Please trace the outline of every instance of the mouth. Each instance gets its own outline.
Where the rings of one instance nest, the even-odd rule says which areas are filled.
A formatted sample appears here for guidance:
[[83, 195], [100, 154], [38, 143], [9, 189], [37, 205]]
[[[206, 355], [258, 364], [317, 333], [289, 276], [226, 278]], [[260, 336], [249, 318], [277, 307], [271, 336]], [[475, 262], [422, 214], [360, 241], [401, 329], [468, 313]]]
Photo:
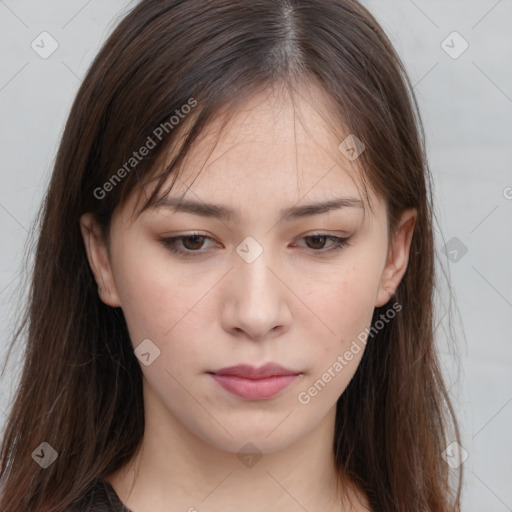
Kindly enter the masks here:
[[268, 363], [258, 368], [243, 364], [220, 369], [211, 372], [207, 372], [222, 388], [234, 395], [247, 400], [261, 400], [270, 398], [276, 395], [290, 385], [301, 375], [300, 371], [288, 369], [274, 363]]

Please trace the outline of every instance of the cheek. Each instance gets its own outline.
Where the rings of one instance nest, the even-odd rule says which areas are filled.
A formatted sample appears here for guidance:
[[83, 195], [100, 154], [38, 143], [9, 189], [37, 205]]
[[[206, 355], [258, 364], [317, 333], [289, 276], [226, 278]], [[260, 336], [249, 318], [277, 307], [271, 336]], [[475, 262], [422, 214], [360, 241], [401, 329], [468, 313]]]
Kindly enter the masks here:
[[314, 346], [310, 345], [307, 350], [310, 355], [310, 375], [303, 383], [297, 398], [300, 404], [314, 403], [317, 407], [324, 408], [331, 407], [344, 391], [357, 370], [365, 349], [365, 343], [361, 341], [361, 333], [365, 333], [370, 325], [375, 303], [375, 275], [359, 264], [354, 266], [338, 280], [333, 277], [330, 283], [316, 283], [315, 288], [309, 291], [308, 305], [322, 321], [302, 322], [309, 331], [308, 339], [314, 340]]
[[[308, 290], [305, 302], [315, 314], [324, 323], [323, 330], [326, 334], [325, 340], [330, 335], [339, 341], [348, 342], [369, 324], [375, 305], [375, 300], [380, 278], [378, 264], [370, 258], [359, 257], [338, 272], [334, 271], [327, 275], [313, 280], [309, 279]], [[318, 318], [313, 327], [318, 329]]]
[[[333, 382], [329, 392], [324, 395], [327, 401], [335, 399], [345, 389], [356, 370], [365, 349], [365, 344], [360, 342], [361, 335], [368, 327], [371, 321], [373, 310], [372, 294], [368, 293], [363, 287], [352, 283], [344, 282], [330, 288], [329, 293], [324, 292], [318, 296], [317, 310], [325, 325], [320, 327], [315, 323], [311, 326], [308, 338], [315, 340], [314, 349], [308, 348], [311, 354], [312, 372], [315, 379], [321, 378], [323, 382]], [[319, 336], [319, 332], [325, 333]]]
[[214, 324], [212, 317], [215, 313], [212, 308], [204, 309], [209, 303], [207, 293], [219, 279], [215, 275], [202, 276], [193, 282], [183, 279], [183, 275], [172, 268], [169, 263], [153, 259], [151, 263], [141, 264], [134, 261], [125, 263], [120, 269], [122, 277], [117, 286], [121, 299], [123, 312], [134, 348], [145, 339], [150, 339], [160, 350], [161, 360], [169, 370], [179, 373], [184, 369], [192, 366], [200, 360], [201, 350], [198, 341], [208, 336], [208, 329]]
[[160, 338], [162, 334], [172, 328], [174, 319], [183, 303], [182, 294], [178, 287], [177, 278], [173, 272], [163, 268], [161, 263], [156, 264], [155, 260], [148, 259], [144, 254], [138, 254], [136, 250], [131, 253], [126, 247], [126, 254], [130, 253], [131, 257], [120, 260], [116, 270], [115, 281], [125, 319], [134, 345], [146, 338], [155, 339]]

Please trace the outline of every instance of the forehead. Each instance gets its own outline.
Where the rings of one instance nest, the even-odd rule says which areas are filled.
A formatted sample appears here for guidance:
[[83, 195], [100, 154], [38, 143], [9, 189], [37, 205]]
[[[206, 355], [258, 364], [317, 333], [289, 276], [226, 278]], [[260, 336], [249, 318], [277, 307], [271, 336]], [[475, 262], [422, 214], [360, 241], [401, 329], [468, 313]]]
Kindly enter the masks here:
[[[287, 205], [309, 203], [342, 197], [359, 199], [366, 210], [366, 201], [361, 184], [361, 171], [356, 161], [350, 161], [339, 149], [339, 145], [346, 135], [337, 120], [329, 116], [329, 105], [322, 91], [315, 89], [290, 94], [282, 90], [270, 90], [249, 98], [245, 104], [223, 116], [218, 116], [206, 126], [187, 154], [179, 170], [179, 177], [169, 195], [174, 198], [186, 198], [200, 202], [212, 202], [233, 205], [234, 210], [243, 212], [244, 206], [257, 205], [261, 208], [281, 210]], [[164, 185], [159, 195], [161, 199], [167, 195], [168, 186]], [[378, 198], [371, 197], [372, 203], [378, 202]], [[171, 160], [171, 152], [166, 163]]]
[[[309, 90], [290, 94], [287, 90], [270, 90], [250, 98], [243, 107], [229, 114], [229, 118], [219, 116], [207, 127], [185, 159], [184, 172], [180, 176], [184, 183], [190, 183], [197, 175], [198, 170], [205, 170], [204, 178], [211, 184], [221, 180], [224, 187], [232, 183], [236, 189], [242, 182], [258, 183], [258, 189], [267, 186], [282, 185], [304, 179], [303, 185], [311, 187], [311, 181], [322, 177], [321, 186], [343, 185], [347, 187], [359, 177], [357, 164], [349, 161], [338, 149], [342, 136], [339, 123], [329, 118], [323, 94], [319, 90], [315, 96]], [[297, 189], [298, 194], [306, 190]], [[328, 172], [336, 166], [335, 172]]]

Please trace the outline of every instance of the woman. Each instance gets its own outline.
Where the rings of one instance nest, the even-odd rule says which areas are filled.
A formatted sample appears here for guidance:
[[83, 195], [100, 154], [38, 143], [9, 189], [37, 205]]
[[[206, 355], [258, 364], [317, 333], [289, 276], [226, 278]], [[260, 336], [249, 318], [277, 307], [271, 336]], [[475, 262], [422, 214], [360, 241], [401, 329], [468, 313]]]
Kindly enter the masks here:
[[72, 107], [41, 213], [29, 306], [15, 338], [27, 327], [27, 351], [19, 389], [8, 420], [2, 446], [0, 510], [5, 511], [130, 511], [202, 510], [459, 511], [460, 479], [453, 497], [442, 451], [459, 433], [440, 370], [433, 332], [434, 252], [430, 177], [416, 100], [401, 61], [373, 16], [355, 0], [143, 0], [121, 21], [92, 64]]

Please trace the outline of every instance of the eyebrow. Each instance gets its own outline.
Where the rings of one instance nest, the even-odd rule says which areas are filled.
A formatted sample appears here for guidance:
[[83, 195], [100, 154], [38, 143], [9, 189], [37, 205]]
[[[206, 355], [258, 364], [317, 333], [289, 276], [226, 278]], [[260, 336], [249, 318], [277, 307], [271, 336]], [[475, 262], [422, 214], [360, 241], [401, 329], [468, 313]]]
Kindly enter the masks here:
[[[233, 218], [238, 222], [240, 215], [237, 211], [225, 205], [200, 202], [172, 197], [166, 196], [155, 201], [154, 209], [163, 208], [168, 208], [175, 212], [183, 212], [204, 217], [211, 217], [227, 221]], [[289, 221], [304, 217], [311, 216], [345, 208], [360, 208], [364, 209], [364, 204], [361, 199], [353, 197], [339, 197], [327, 201], [300, 205], [296, 205], [280, 210], [280, 215], [283, 219]]]

